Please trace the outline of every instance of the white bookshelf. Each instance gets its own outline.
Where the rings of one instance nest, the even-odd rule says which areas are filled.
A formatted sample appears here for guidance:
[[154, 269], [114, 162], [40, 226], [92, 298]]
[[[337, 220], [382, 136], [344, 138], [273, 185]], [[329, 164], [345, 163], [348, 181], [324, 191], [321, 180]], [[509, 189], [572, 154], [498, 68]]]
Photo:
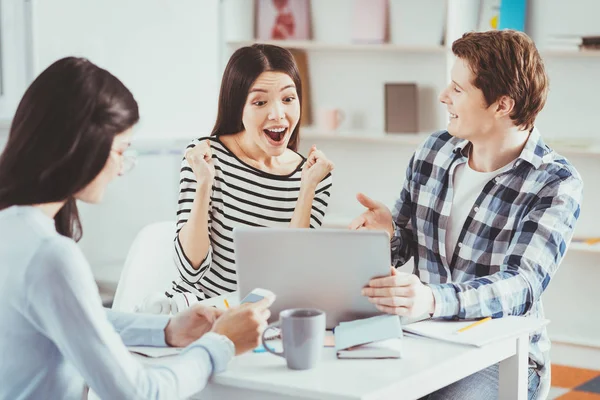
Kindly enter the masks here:
[[[313, 128], [302, 128], [300, 135], [301, 140], [308, 141], [312, 140], [319, 141], [327, 141], [353, 143], [378, 144], [391, 144], [418, 145], [424, 141], [432, 132], [408, 133], [375, 133], [366, 131], [362, 132], [358, 131], [347, 131], [325, 132], [317, 130]], [[559, 153], [569, 155], [586, 155], [595, 156], [600, 155], [600, 141], [595, 141], [590, 139], [582, 140], [571, 140], [570, 144], [562, 140], [559, 141], [549, 138], [544, 141], [551, 147]]]
[[554, 57], [567, 58], [571, 57], [576, 58], [596, 58], [600, 57], [600, 50], [588, 50], [566, 49], [561, 49], [543, 48], [539, 50], [541, 57]]
[[569, 251], [585, 252], [589, 253], [593, 253], [600, 254], [600, 243], [594, 244], [593, 245], [577, 242], [578, 243], [572, 242], [569, 246]]
[[366, 44], [344, 43], [330, 43], [308, 40], [303, 41], [285, 40], [273, 40], [269, 41], [253, 40], [247, 41], [232, 41], [225, 43], [232, 48], [237, 48], [245, 46], [249, 46], [258, 43], [275, 45], [286, 48], [291, 48], [300, 49], [308, 51], [332, 51], [355, 52], [395, 52], [416, 53], [443, 54], [447, 50], [442, 46], [412, 46], [398, 45], [386, 43], [382, 44]]
[[[390, 206], [397, 199], [411, 151], [433, 132], [446, 126], [447, 114], [437, 95], [447, 86], [454, 57], [448, 46], [466, 31], [477, 29], [473, 19], [480, 0], [451, 0], [447, 2], [445, 26], [445, 47], [430, 41], [431, 45], [406, 45], [395, 42], [380, 44], [351, 44], [352, 13], [347, 0], [313, 0], [312, 41], [259, 41], [252, 39], [252, 33], [223, 43], [224, 63], [236, 48], [260, 42], [306, 51], [308, 60], [312, 126], [302, 127], [300, 138], [300, 151], [305, 152], [315, 143], [336, 165], [331, 201], [323, 224], [325, 228], [345, 229], [362, 210], [355, 197], [358, 191]], [[528, 5], [527, 33], [536, 41], [550, 79], [550, 93], [545, 107], [536, 122], [547, 144], [569, 160], [579, 171], [585, 183], [584, 197], [575, 233], [579, 238], [600, 236], [598, 231], [600, 187], [596, 182], [600, 158], [600, 138], [596, 138], [596, 127], [600, 125], [596, 92], [600, 91], [600, 81], [594, 78], [600, 64], [600, 51], [552, 47], [546, 40], [553, 35], [597, 31], [597, 19], [600, 3], [596, 0], [529, 0]], [[594, 285], [600, 278], [600, 271], [597, 267], [600, 245], [588, 245], [579, 242], [570, 244], [567, 257], [544, 295], [547, 317], [553, 321], [549, 330], [552, 337], [571, 343], [590, 344], [589, 337], [600, 337], [600, 322], [590, 323], [589, 316], [595, 312], [594, 304], [584, 298], [596, 294]], [[418, 88], [418, 133], [385, 134], [385, 114], [384, 83], [416, 83]], [[341, 109], [347, 116], [337, 132], [326, 132], [319, 129], [319, 111], [332, 108]], [[438, 4], [437, 0], [406, 1], [397, 1], [403, 4]], [[245, 18], [251, 16], [236, 9]]]
[[[360, 212], [355, 215], [349, 215], [330, 213], [327, 214], [323, 222], [323, 227], [331, 229], [346, 229], [352, 221], [352, 220], [360, 215]], [[592, 245], [579, 242], [571, 242], [568, 248], [568, 252], [577, 252], [595, 254], [600, 254], [600, 243], [592, 244]]]
[[[227, 47], [234, 49], [259, 43], [275, 45], [286, 48], [302, 49], [308, 51], [373, 52], [419, 53], [430, 54], [438, 54], [442, 55], [451, 50], [441, 45], [437, 46], [420, 46], [398, 45], [389, 43], [375, 44], [345, 43], [329, 43], [320, 41], [308, 40], [248, 40], [244, 41], [232, 41], [226, 42]], [[539, 48], [540, 53], [543, 57], [586, 58], [595, 58], [600, 57], [600, 50], [586, 50], [554, 48]]]

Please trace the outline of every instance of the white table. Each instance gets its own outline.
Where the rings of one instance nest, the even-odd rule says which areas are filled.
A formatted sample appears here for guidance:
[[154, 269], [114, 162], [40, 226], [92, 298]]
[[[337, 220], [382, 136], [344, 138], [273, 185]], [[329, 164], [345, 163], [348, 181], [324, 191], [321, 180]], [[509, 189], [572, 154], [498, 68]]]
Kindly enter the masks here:
[[[408, 335], [403, 338], [403, 359], [364, 360], [336, 359], [334, 348], [325, 348], [322, 360], [316, 368], [306, 371], [295, 371], [287, 369], [284, 359], [265, 353], [248, 353], [233, 359], [225, 372], [215, 375], [203, 391], [192, 398], [199, 400], [219, 399], [270, 400], [322, 399], [341, 400], [417, 399], [499, 362], [499, 400], [527, 400], [529, 335], [521, 329], [519, 335], [481, 347], [468, 346]], [[135, 355], [148, 363], [160, 363], [163, 358], [148, 358]], [[90, 391], [90, 399], [98, 399]]]
[[193, 399], [259, 399], [264, 400], [325, 399], [348, 400], [353, 399], [417, 399], [447, 385], [500, 362], [500, 400], [527, 400], [528, 358], [528, 334], [478, 348], [443, 342], [430, 339], [404, 336], [404, 355], [402, 359], [367, 360], [338, 360], [332, 348], [325, 348], [323, 359], [315, 369], [304, 371], [287, 370], [284, 359], [265, 353], [250, 353], [233, 359], [226, 372], [216, 375], [205, 389]]

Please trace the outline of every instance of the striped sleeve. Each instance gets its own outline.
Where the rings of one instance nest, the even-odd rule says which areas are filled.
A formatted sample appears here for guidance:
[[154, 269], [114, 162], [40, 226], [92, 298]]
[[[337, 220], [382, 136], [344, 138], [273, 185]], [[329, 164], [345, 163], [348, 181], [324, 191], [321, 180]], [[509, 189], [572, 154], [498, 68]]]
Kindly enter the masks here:
[[332, 176], [330, 172], [319, 184], [316, 189], [311, 212], [310, 228], [317, 228], [321, 226], [323, 222], [328, 205], [330, 197], [330, 192], [332, 185]]
[[[174, 261], [179, 271], [181, 278], [186, 282], [190, 284], [197, 283], [208, 270], [212, 261], [212, 246], [210, 243], [207, 255], [201, 263], [198, 269], [195, 269], [189, 259], [186, 255], [179, 239], [179, 233], [188, 220], [196, 192], [197, 183], [193, 171], [185, 158], [183, 158], [180, 175], [180, 185], [177, 216], [177, 225], [176, 236], [174, 242]], [[208, 221], [209, 230], [211, 225], [211, 217], [209, 210]], [[212, 210], [212, 200], [210, 200], [208, 209]], [[194, 147], [193, 143], [190, 147]]]

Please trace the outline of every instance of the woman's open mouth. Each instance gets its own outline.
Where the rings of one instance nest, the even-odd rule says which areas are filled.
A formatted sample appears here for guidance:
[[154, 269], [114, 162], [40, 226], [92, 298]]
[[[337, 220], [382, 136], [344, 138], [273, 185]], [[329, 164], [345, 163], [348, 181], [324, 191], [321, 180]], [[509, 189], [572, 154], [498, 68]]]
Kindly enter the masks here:
[[279, 145], [283, 143], [285, 137], [288, 130], [288, 128], [286, 127], [276, 127], [278, 128], [274, 128], [264, 129], [263, 131], [271, 143], [275, 145]]

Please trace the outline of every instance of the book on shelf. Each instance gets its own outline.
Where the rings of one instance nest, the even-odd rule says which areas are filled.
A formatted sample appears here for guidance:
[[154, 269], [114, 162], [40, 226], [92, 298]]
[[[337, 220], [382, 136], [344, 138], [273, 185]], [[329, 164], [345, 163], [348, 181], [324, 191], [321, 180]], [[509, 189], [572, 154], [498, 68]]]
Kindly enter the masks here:
[[587, 51], [585, 50], [600, 50], [600, 36], [592, 35], [593, 36], [578, 35], [555, 35], [550, 37], [547, 42], [547, 47], [551, 49], [560, 50]]
[[513, 0], [509, 1], [505, 0], [500, 3], [499, 11], [498, 30], [507, 29], [512, 29], [520, 31], [524, 31], [525, 29], [527, 2], [526, 0]]
[[355, 43], [370, 44], [378, 44], [387, 42], [389, 32], [388, 29], [388, 4], [387, 0], [354, 0], [353, 7], [352, 41]]
[[581, 237], [577, 238], [573, 238], [571, 242], [575, 244], [590, 245], [588, 246], [600, 245], [600, 237]]

